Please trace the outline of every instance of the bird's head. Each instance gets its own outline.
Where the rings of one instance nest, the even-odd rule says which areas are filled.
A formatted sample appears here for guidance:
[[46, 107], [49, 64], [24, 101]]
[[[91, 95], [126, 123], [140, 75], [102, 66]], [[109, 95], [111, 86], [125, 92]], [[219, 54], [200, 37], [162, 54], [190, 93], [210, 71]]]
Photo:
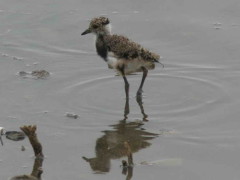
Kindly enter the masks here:
[[108, 18], [104, 17], [96, 17], [98, 18], [93, 18], [90, 23], [89, 26], [90, 27], [81, 34], [82, 35], [86, 35], [84, 34], [92, 33], [98, 35], [103, 35], [110, 34], [111, 29], [110, 28], [110, 23]]

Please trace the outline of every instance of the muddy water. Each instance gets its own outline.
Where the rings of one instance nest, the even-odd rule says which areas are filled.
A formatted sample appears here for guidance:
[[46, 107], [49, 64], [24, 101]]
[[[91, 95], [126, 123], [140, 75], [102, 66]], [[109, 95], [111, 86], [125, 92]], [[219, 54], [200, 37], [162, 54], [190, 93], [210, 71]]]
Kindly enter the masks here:
[[[239, 179], [239, 160], [240, 140], [239, 122], [240, 56], [240, 20], [239, 1], [235, 0], [226, 1], [220, 0], [202, 1], [178, 0], [164, 1], [90, 1], [64, 0], [22, 1], [0, 1], [0, 126], [10, 130], [16, 130], [21, 126], [27, 124], [36, 124], [38, 128], [37, 132], [43, 145], [45, 154], [43, 179], [69, 179], [73, 180], [82, 179], [171, 179], [216, 179], [220, 180], [231, 179]], [[80, 37], [88, 24], [88, 19], [100, 15], [107, 15], [112, 22], [114, 32], [126, 35], [161, 55], [165, 68], [157, 66], [155, 70], [150, 72], [145, 84], [143, 98], [137, 101], [135, 95], [141, 79], [141, 74], [129, 76], [130, 87], [129, 114], [127, 110], [122, 78], [115, 75], [95, 53], [91, 36]], [[0, 147], [0, 179], [6, 179], [21, 174], [27, 174], [31, 172], [34, 159], [31, 147], [27, 140], [16, 142], [10, 141], [3, 137], [4, 146]], [[133, 151], [134, 169], [127, 175], [122, 174], [121, 160], [127, 158], [122, 155], [123, 143], [128, 140]], [[18, 73], [22, 71], [31, 72], [37, 70], [47, 70], [51, 75], [43, 80], [30, 77], [22, 78]], [[78, 115], [78, 119], [67, 117], [66, 114]], [[22, 144], [27, 150], [21, 151]]]

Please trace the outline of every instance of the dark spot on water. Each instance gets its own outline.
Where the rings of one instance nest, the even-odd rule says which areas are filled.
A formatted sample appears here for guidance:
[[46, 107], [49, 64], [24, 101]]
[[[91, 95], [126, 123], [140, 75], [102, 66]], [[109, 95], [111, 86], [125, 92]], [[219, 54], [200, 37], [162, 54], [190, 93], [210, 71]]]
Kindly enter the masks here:
[[66, 113], [66, 117], [76, 119], [79, 117], [77, 114], [71, 113]]
[[29, 72], [21, 71], [17, 74], [20, 74], [18, 75], [24, 78], [30, 78], [41, 79], [45, 79], [49, 77], [50, 75], [50, 73], [48, 71], [44, 70], [34, 70], [36, 71]]
[[23, 132], [17, 131], [7, 131], [5, 134], [7, 139], [15, 141], [21, 141], [21, 140], [25, 139], [25, 134]]
[[43, 79], [49, 77], [50, 73], [48, 71], [44, 70], [34, 70], [36, 71], [32, 71], [31, 75], [40, 79]]

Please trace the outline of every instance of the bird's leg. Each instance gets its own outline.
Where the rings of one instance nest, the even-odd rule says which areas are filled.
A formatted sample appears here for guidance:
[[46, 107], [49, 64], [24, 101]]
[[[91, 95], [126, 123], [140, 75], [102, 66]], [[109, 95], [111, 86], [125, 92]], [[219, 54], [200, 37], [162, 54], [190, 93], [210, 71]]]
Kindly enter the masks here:
[[128, 100], [129, 96], [129, 84], [125, 75], [124, 68], [124, 66], [123, 66], [120, 68], [119, 69], [122, 74], [125, 84], [125, 89], [126, 97]]
[[129, 117], [127, 117], [130, 111], [129, 108], [129, 98], [126, 98], [125, 106], [124, 111], [124, 118], [125, 120]]
[[129, 99], [129, 84], [125, 75], [123, 77], [125, 84], [125, 88], [126, 98]]
[[148, 71], [145, 67], [141, 67], [141, 68], [143, 72], [142, 80], [139, 88], [137, 92], [137, 96], [141, 96], [143, 91], [142, 90], [143, 85], [148, 73]]
[[136, 96], [136, 100], [140, 108], [141, 112], [143, 116], [143, 121], [149, 121], [147, 120], [148, 116], [146, 113], [145, 115], [145, 113], [143, 105], [142, 96]]

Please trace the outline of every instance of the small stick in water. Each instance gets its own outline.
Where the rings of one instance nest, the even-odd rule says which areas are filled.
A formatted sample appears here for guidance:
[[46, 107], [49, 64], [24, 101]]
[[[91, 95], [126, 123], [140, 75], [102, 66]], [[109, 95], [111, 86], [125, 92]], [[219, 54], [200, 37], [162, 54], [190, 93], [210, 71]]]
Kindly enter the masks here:
[[25, 133], [29, 140], [31, 144], [34, 151], [35, 156], [35, 160], [32, 171], [31, 175], [24, 175], [16, 176], [10, 179], [13, 180], [17, 180], [21, 179], [28, 180], [40, 180], [41, 178], [41, 174], [43, 173], [42, 166], [44, 156], [42, 150], [42, 146], [37, 137], [37, 136], [36, 132], [37, 128], [34, 124], [33, 126], [23, 126], [19, 128]]

